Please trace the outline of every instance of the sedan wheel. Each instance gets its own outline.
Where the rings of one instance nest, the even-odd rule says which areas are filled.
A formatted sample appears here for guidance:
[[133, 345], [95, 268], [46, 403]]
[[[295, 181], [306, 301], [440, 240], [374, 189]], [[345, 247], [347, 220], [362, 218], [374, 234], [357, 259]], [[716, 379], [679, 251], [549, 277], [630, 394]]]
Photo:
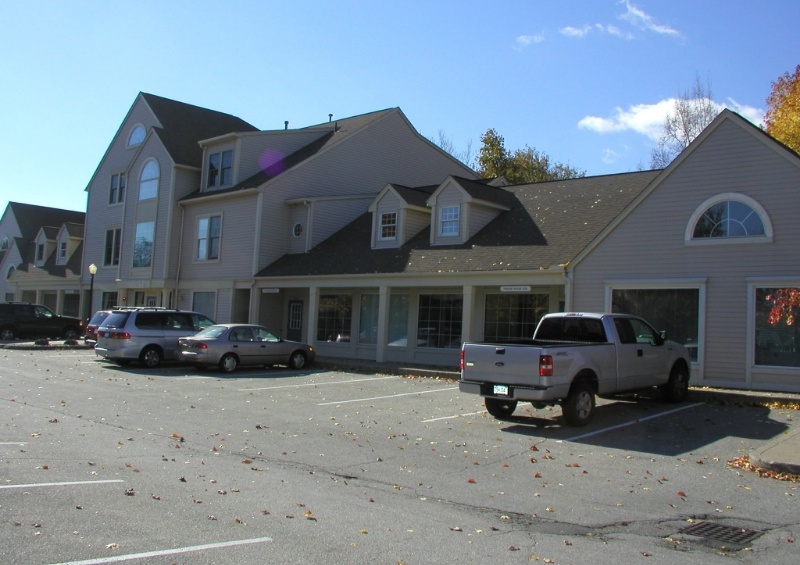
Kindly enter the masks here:
[[291, 356], [289, 360], [289, 366], [293, 369], [300, 369], [305, 366], [306, 362], [306, 356], [304, 352], [300, 351], [295, 351]]
[[224, 355], [220, 361], [219, 366], [222, 371], [228, 373], [235, 371], [239, 363], [237, 357], [233, 354], [228, 354]]

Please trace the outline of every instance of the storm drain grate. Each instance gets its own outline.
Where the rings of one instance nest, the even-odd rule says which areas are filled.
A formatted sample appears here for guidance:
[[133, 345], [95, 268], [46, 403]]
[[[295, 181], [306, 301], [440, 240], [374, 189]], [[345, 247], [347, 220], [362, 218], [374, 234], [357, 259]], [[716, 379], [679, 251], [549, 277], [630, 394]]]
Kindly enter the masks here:
[[764, 532], [730, 526], [716, 524], [709, 522], [698, 522], [678, 531], [681, 533], [710, 539], [728, 544], [742, 545], [746, 545], [761, 536]]

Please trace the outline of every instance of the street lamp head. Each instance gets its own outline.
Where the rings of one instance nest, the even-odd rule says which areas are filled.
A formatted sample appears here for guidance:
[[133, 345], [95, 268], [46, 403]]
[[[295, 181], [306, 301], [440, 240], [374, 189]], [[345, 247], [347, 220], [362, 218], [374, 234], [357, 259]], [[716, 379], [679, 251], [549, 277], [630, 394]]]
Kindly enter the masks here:
[[97, 273], [98, 267], [93, 263], [88, 266], [88, 272], [93, 276]]

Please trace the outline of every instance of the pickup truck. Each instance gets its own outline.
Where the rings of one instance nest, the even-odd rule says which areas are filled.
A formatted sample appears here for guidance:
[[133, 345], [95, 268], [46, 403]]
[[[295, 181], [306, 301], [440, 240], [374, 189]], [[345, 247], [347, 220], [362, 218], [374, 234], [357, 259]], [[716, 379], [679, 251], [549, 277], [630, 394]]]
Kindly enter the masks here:
[[464, 343], [461, 350], [459, 390], [484, 397], [487, 411], [497, 419], [507, 419], [512, 415], [519, 401], [530, 401], [536, 409], [560, 404], [566, 422], [577, 427], [590, 423], [595, 411], [595, 395], [608, 396], [659, 386], [664, 399], [670, 402], [682, 402], [688, 393], [690, 358], [684, 345], [667, 340], [640, 317], [625, 314], [559, 313], [545, 315], [539, 323], [532, 339], [505, 343]]

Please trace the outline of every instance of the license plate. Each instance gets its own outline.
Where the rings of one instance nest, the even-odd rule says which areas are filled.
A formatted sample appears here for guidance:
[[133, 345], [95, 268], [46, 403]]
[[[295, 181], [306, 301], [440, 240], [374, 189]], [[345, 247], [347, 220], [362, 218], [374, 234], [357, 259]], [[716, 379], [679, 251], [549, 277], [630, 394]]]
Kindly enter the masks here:
[[509, 387], [505, 385], [494, 385], [493, 388], [493, 394], [498, 395], [508, 396], [509, 394]]

